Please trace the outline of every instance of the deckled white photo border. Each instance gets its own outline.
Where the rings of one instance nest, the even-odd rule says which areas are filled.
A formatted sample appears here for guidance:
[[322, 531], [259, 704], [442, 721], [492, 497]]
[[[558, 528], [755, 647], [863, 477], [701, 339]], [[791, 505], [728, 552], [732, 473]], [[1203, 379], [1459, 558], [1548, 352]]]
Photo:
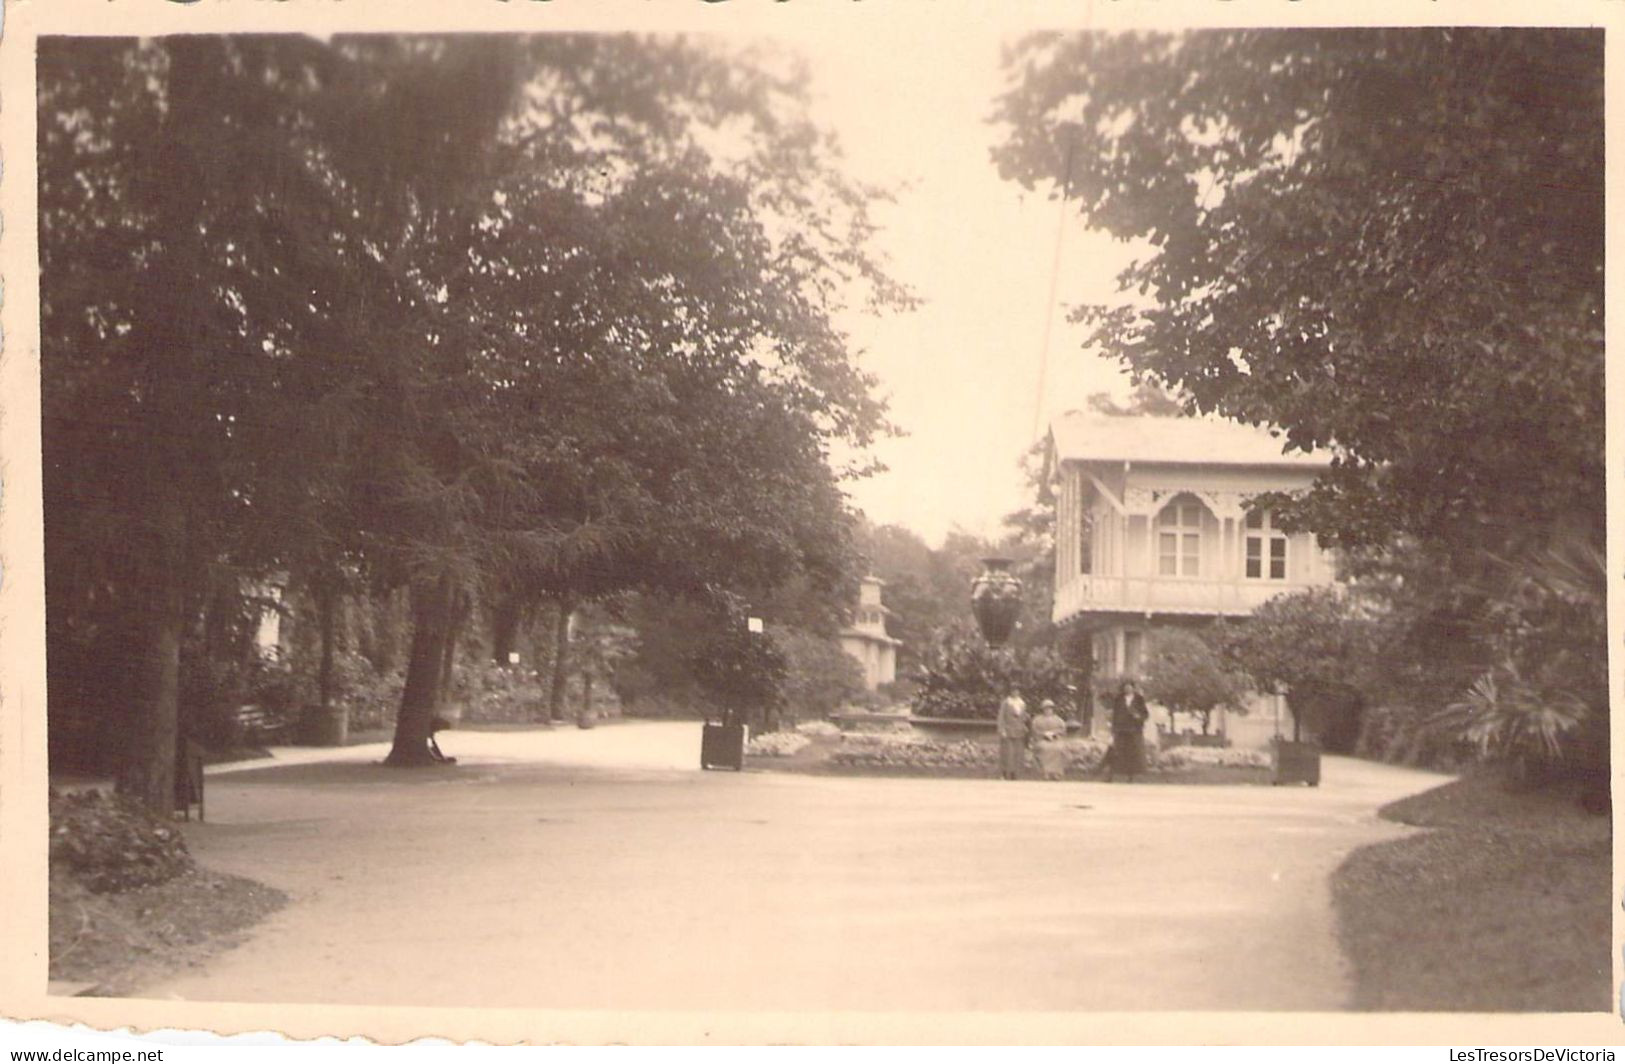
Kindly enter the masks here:
[[[805, 36], [859, 34], [877, 23], [926, 20], [967, 33], [1004, 35], [1039, 28], [1324, 25], [1582, 25], [1608, 28], [1609, 173], [1621, 174], [1621, 43], [1625, 4], [1616, 0], [1551, 0], [1537, 5], [1488, 0], [1347, 3], [1143, 0], [721, 0], [153, 0], [25, 0], [6, 3], [0, 39], [0, 327], [0, 853], [0, 1016], [144, 1031], [168, 1028], [232, 1033], [273, 1029], [295, 1039], [361, 1035], [390, 1044], [432, 1035], [456, 1041], [593, 1044], [890, 1043], [1569, 1045], [1620, 1044], [1624, 1032], [1618, 1015], [1445, 1015], [1249, 1013], [1024, 1014], [632, 1013], [220, 1004], [127, 999], [46, 997], [46, 751], [39, 417], [34, 45], [39, 35], [156, 35], [176, 33], [626, 30]], [[1609, 358], [1609, 573], [1625, 573], [1620, 513], [1621, 436], [1616, 365]], [[1619, 334], [1621, 195], [1609, 181], [1609, 336]], [[1616, 837], [1614, 986], [1621, 983], [1618, 900], [1622, 897]], [[1620, 603], [1611, 603], [1610, 646], [1622, 647]], [[1609, 667], [1614, 691], [1625, 677], [1617, 654]], [[1615, 765], [1623, 746], [1616, 726]]]

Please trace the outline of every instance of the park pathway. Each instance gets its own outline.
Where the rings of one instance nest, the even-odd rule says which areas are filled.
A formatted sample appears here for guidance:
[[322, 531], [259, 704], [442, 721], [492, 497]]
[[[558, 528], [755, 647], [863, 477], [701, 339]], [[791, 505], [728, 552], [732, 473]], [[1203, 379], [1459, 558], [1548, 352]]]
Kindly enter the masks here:
[[630, 723], [588, 731], [456, 732], [445, 745], [461, 759], [457, 767], [399, 772], [374, 765], [384, 747], [312, 752], [300, 763], [216, 771], [209, 780], [209, 822], [187, 829], [201, 863], [279, 886], [294, 899], [241, 945], [199, 970], [147, 989], [144, 996], [213, 1001], [548, 1008], [835, 1010], [1326, 1010], [1344, 1007], [1348, 988], [1335, 940], [1328, 876], [1350, 850], [1406, 830], [1373, 816], [1378, 805], [1443, 782], [1434, 774], [1332, 758], [1320, 789], [806, 777], [764, 772], [697, 772], [698, 724]]

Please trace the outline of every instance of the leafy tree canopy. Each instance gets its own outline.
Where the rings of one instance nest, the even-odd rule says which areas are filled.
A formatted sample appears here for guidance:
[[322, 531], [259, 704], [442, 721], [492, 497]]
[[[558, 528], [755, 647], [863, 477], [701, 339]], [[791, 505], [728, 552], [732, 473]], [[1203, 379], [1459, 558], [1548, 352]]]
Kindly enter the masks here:
[[1118, 277], [1123, 290], [1149, 297], [1134, 305], [1080, 307], [1091, 344], [1115, 353], [1137, 373], [1176, 388], [1201, 410], [1282, 427], [1293, 448], [1335, 447], [1338, 463], [1293, 511], [1326, 539], [1345, 545], [1387, 543], [1398, 532], [1456, 544], [1502, 544], [1566, 511], [1598, 524], [1603, 510], [1603, 77], [1601, 33], [1585, 29], [1222, 30], [1181, 34], [1047, 34], [1026, 39], [1008, 57], [1011, 85], [996, 108], [1008, 136], [994, 154], [1001, 174], [1028, 187], [1065, 185], [1091, 226], [1154, 249]]
[[1190, 713], [1200, 718], [1204, 735], [1208, 732], [1213, 711], [1223, 708], [1244, 710], [1248, 686], [1243, 676], [1199, 633], [1185, 629], [1165, 628], [1156, 631], [1145, 669], [1144, 684], [1147, 697], [1165, 706], [1174, 713]]
[[86, 621], [132, 631], [146, 775], [137, 786], [155, 804], [167, 801], [178, 633], [189, 621], [186, 593], [212, 568], [246, 576], [295, 566], [413, 586], [415, 637], [400, 723], [420, 739], [473, 592], [484, 584], [592, 596], [634, 586], [710, 595], [725, 585], [773, 585], [796, 576], [826, 587], [851, 577], [846, 508], [825, 452], [835, 438], [862, 445], [887, 426], [838, 322], [848, 301], [903, 307], [910, 301], [868, 250], [870, 193], [841, 176], [832, 142], [804, 115], [804, 72], [688, 39], [601, 35], [514, 37], [202, 37], [51, 42], [41, 48], [39, 104], [47, 493], [58, 632]]

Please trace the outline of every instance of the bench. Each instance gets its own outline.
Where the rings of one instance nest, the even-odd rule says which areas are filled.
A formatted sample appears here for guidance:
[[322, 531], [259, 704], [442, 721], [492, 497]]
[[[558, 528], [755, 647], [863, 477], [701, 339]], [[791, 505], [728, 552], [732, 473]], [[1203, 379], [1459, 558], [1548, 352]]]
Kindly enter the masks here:
[[275, 741], [285, 737], [292, 727], [293, 721], [285, 715], [256, 704], [248, 704], [240, 707], [236, 714], [236, 720], [245, 741], [253, 743]]

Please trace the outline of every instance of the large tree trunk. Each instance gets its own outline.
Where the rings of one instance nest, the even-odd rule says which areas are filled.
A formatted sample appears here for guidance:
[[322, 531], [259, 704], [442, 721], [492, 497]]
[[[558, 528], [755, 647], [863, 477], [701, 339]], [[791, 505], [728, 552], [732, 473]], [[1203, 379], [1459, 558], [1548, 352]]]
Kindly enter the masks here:
[[398, 714], [393, 744], [385, 765], [406, 767], [437, 764], [429, 746], [433, 723], [442, 693], [447, 643], [453, 633], [456, 594], [451, 577], [443, 576], [435, 583], [412, 588], [413, 630], [405, 684]]
[[561, 599], [558, 604], [554, 636], [554, 648], [549, 697], [549, 717], [552, 722], [556, 723], [564, 721], [564, 702], [569, 663], [569, 625], [573, 606], [568, 599]]
[[133, 712], [123, 746], [125, 754], [117, 782], [120, 791], [136, 799], [155, 812], [167, 816], [174, 810], [175, 766], [178, 737], [179, 660], [185, 622], [183, 567], [184, 520], [173, 492], [159, 490], [151, 518], [155, 525], [152, 541], [145, 546], [149, 577], [140, 583], [136, 622], [138, 627], [129, 679]]
[[167, 817], [173, 813], [181, 646], [186, 626], [186, 582], [196, 574], [189, 542], [188, 499], [181, 484], [192, 472], [186, 425], [200, 415], [191, 399], [203, 376], [195, 370], [200, 357], [201, 291], [196, 282], [203, 257], [196, 196], [198, 161], [185, 135], [207, 114], [209, 85], [206, 42], [201, 38], [170, 38], [167, 45], [170, 67], [167, 82], [170, 104], [159, 137], [158, 166], [167, 181], [153, 230], [164, 247], [146, 276], [148, 296], [142, 415], [145, 463], [138, 526], [130, 548], [138, 552], [134, 644], [129, 675], [130, 734], [122, 737], [125, 754], [117, 782], [120, 790]]
[[337, 618], [344, 596], [324, 582], [319, 582], [314, 590], [318, 615], [319, 657], [317, 676], [318, 704], [312, 718], [306, 721], [306, 737], [317, 745], [342, 746], [347, 742], [348, 734], [347, 708], [342, 705], [334, 706], [334, 666]]
[[461, 719], [461, 706], [448, 705], [452, 691], [452, 685], [454, 677], [457, 645], [471, 612], [471, 601], [467, 593], [460, 590], [453, 595], [447, 633], [444, 638], [437, 704], [441, 709], [441, 716], [453, 720]]

